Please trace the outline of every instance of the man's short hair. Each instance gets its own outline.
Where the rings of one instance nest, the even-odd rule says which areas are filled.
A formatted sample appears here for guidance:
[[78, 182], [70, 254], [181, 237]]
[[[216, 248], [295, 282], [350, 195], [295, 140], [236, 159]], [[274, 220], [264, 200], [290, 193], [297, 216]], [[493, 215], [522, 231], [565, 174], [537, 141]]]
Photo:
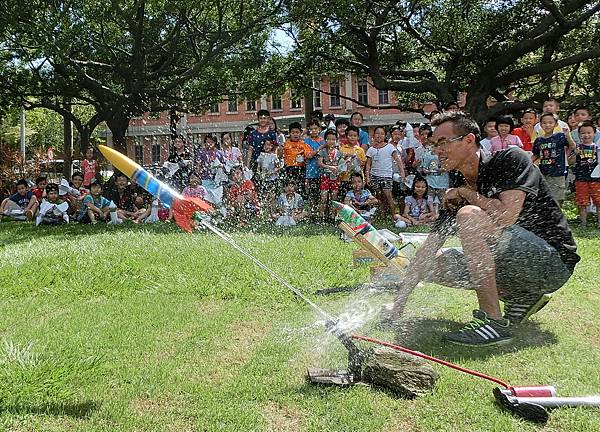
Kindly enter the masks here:
[[24, 179], [19, 179], [16, 184], [16, 187], [20, 186], [21, 185], [22, 185], [28, 188], [29, 187], [27, 181]]
[[266, 116], [270, 117], [270, 112], [266, 109], [261, 109], [257, 111], [257, 117]]
[[44, 181], [47, 181], [47, 177], [45, 176], [41, 176], [37, 177], [35, 182], [37, 186], [40, 182]]
[[319, 126], [317, 127], [321, 128], [321, 126], [320, 122], [316, 119], [313, 118], [309, 123], [308, 122], [307, 128], [310, 128], [312, 126]]
[[361, 118], [362, 119], [364, 120], [364, 118], [363, 114], [357, 111], [356, 111], [351, 114], [350, 119], [352, 119], [355, 115], [359, 115]]
[[580, 123], [577, 129], [579, 134], [582, 127], [591, 127], [595, 133], [597, 129], [593, 122], [589, 120], [587, 120]]
[[293, 129], [297, 129], [301, 131], [303, 130], [302, 126], [300, 122], [291, 122], [289, 126], [289, 131], [290, 133]]
[[454, 132], [458, 135], [466, 135], [470, 133], [475, 135], [477, 145], [479, 145], [480, 137], [480, 129], [476, 122], [468, 115], [461, 111], [451, 111], [449, 112], [444, 112], [435, 117], [431, 122], [431, 126], [437, 127], [444, 123], [448, 122], [452, 123]]

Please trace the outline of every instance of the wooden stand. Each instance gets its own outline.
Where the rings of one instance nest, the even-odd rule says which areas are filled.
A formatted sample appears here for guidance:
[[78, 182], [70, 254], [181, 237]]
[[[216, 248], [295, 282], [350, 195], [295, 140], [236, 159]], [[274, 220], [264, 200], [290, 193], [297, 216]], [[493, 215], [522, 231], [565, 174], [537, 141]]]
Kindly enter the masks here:
[[361, 234], [356, 234], [349, 225], [342, 221], [339, 225], [343, 232], [359, 245], [359, 247], [390, 270], [396, 272], [400, 272], [409, 264], [409, 260], [401, 253], [397, 254], [400, 259], [395, 259], [394, 261], [390, 260]]

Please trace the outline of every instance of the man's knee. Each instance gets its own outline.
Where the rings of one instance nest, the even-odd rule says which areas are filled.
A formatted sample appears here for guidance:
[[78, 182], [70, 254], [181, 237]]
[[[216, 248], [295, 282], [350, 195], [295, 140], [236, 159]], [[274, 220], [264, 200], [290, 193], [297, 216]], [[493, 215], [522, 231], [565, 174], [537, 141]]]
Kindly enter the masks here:
[[477, 206], [472, 205], [468, 205], [463, 207], [458, 210], [456, 219], [458, 224], [463, 224], [467, 225], [471, 222], [482, 220], [488, 218], [487, 213]]

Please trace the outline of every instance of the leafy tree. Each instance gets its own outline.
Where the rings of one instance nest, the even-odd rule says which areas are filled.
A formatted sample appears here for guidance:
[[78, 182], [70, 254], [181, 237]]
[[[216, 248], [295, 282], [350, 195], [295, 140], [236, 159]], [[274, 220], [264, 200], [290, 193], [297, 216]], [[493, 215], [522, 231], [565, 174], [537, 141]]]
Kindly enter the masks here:
[[[246, 71], [269, 72], [268, 54], [264, 49], [271, 26], [279, 19], [280, 4], [275, 0], [227, 0], [114, 0], [106, 2], [96, 0], [34, 1], [27, 2], [8, 0], [8, 11], [2, 19], [4, 52], [10, 54], [0, 67], [0, 91], [19, 98], [29, 107], [44, 107], [54, 110], [72, 121], [85, 141], [97, 125], [104, 121], [112, 131], [116, 148], [124, 150], [126, 132], [130, 119], [145, 112], [172, 109], [200, 111], [226, 95], [233, 93], [260, 94], [259, 81]], [[96, 113], [85, 121], [77, 117], [64, 102], [65, 98], [76, 103], [90, 104]]]
[[[455, 100], [460, 91], [468, 92], [466, 107], [478, 120], [503, 112], [513, 112], [528, 106], [539, 106], [549, 92], [574, 100], [592, 102], [598, 98], [597, 89], [592, 93], [586, 92], [586, 86], [593, 83], [589, 80], [598, 76], [598, 62], [600, 47], [598, 43], [600, 1], [578, 0], [542, 0], [534, 2], [527, 0], [473, 0], [458, 2], [451, 0], [369, 0], [362, 2], [335, 0], [326, 9], [309, 0], [290, 0], [286, 3], [302, 36], [297, 42], [297, 56], [305, 59], [304, 69], [314, 74], [324, 70], [350, 70], [369, 77], [376, 88], [396, 91], [403, 101], [432, 98], [445, 103]], [[487, 106], [490, 97], [499, 101], [493, 106]], [[305, 69], [309, 65], [317, 65], [317, 68]], [[511, 100], [511, 95], [517, 96], [517, 101]]]

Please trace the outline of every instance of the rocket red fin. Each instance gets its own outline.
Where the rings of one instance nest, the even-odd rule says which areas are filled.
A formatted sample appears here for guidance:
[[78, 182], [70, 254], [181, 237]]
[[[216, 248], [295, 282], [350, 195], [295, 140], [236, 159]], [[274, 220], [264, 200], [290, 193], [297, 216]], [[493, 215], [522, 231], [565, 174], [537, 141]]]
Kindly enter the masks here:
[[206, 213], [211, 211], [212, 207], [204, 201], [198, 198], [186, 198], [182, 199], [174, 200], [172, 207], [174, 219], [178, 226], [179, 226], [184, 230], [191, 233], [193, 229], [192, 224], [192, 218], [195, 212], [199, 212]]

